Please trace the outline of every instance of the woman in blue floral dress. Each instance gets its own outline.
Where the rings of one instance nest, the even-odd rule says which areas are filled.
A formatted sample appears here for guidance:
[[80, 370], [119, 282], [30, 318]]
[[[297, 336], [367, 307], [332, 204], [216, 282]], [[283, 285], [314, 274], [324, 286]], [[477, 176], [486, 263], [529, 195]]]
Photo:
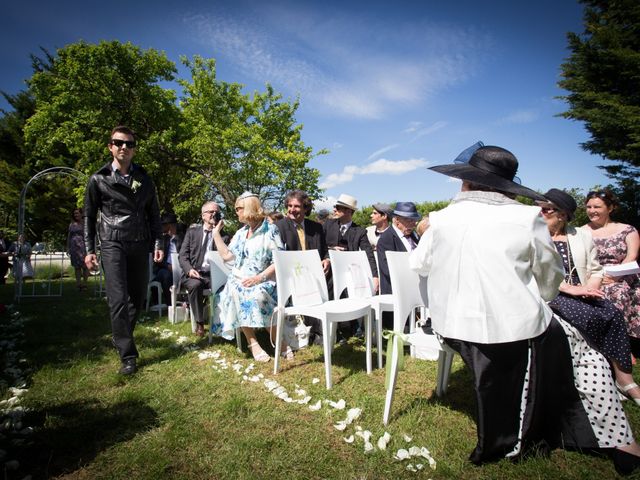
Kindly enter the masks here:
[[[271, 332], [271, 319], [274, 308], [277, 304], [275, 278], [275, 266], [273, 262], [273, 250], [284, 250], [277, 227], [265, 220], [265, 214], [257, 195], [246, 192], [236, 199], [235, 208], [239, 221], [245, 225], [238, 230], [227, 247], [220, 236], [223, 221], [218, 222], [213, 231], [213, 239], [223, 260], [229, 262], [234, 261], [234, 266], [216, 304], [220, 306], [219, 314], [214, 320], [212, 329], [214, 333], [228, 339], [233, 339], [235, 328], [240, 327], [247, 340], [248, 345], [255, 360], [266, 363], [271, 359], [258, 343], [255, 334], [255, 328], [266, 328]], [[290, 349], [285, 346], [282, 350], [288, 359], [293, 355]]]

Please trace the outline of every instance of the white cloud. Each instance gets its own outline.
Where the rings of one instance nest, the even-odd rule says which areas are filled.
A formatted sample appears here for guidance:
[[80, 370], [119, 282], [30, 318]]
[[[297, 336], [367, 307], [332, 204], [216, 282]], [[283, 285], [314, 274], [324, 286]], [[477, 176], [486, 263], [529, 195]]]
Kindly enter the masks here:
[[409, 123], [407, 127], [403, 132], [408, 134], [416, 132], [423, 124], [423, 122], [417, 121], [413, 121]]
[[211, 50], [211, 56], [222, 59], [259, 83], [269, 82], [288, 95], [301, 97], [304, 105], [329, 114], [370, 119], [383, 118], [389, 111], [422, 102], [451, 86], [465, 81], [474, 75], [490, 42], [487, 36], [453, 25], [442, 26], [422, 19], [403, 25], [402, 29], [393, 28], [383, 19], [331, 11], [316, 5], [243, 2], [240, 14], [228, 14], [230, 7], [217, 6], [214, 14], [207, 12], [184, 15], [187, 30]]
[[429, 162], [421, 158], [419, 159], [414, 159], [394, 161], [385, 159], [379, 159], [363, 166], [359, 166], [351, 165], [345, 166], [342, 172], [329, 174], [320, 184], [320, 188], [327, 189], [352, 181], [356, 175], [380, 174], [389, 175], [401, 175], [419, 168], [428, 166]]
[[419, 129], [415, 131], [415, 135], [412, 141], [414, 141], [422, 136], [429, 135], [447, 126], [449, 122], [442, 121], [438, 121], [427, 127]]
[[367, 160], [371, 160], [399, 146], [399, 144], [393, 144], [384, 147], [372, 153], [367, 159]]
[[338, 198], [331, 196], [327, 196], [314, 201], [314, 210], [317, 212], [323, 209], [329, 210], [331, 212]]

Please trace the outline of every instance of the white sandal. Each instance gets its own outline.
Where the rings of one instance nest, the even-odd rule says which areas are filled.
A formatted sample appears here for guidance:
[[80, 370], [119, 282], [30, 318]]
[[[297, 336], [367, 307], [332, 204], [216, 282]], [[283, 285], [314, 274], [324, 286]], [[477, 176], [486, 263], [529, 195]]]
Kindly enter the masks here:
[[616, 387], [621, 394], [625, 396], [625, 397], [634, 401], [634, 403], [640, 406], [640, 398], [636, 398], [632, 397], [628, 394], [628, 391], [634, 388], [638, 388], [637, 384], [633, 382], [629, 384], [622, 386], [616, 381], [615, 383]]
[[[260, 346], [257, 342], [254, 342], [248, 345], [248, 346], [250, 350], [255, 361], [262, 363], [268, 363], [271, 359], [271, 358]], [[256, 354], [253, 349], [254, 346], [258, 346], [261, 350]]]

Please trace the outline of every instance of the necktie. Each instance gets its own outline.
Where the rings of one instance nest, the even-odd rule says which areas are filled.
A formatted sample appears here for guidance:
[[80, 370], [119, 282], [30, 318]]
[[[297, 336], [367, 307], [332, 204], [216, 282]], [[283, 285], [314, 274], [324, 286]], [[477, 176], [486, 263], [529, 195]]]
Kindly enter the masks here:
[[205, 234], [203, 246], [204, 246], [205, 251], [207, 251], [211, 249], [210, 241], [211, 237], [211, 231], [209, 230], [205, 230]]
[[416, 248], [416, 244], [411, 234], [405, 236], [410, 246], [411, 251], [412, 250]]
[[306, 250], [306, 244], [304, 230], [301, 224], [296, 224], [296, 228], [298, 236], [301, 249], [302, 250]]
[[340, 235], [343, 236], [345, 235], [347, 229], [347, 225], [341, 225], [340, 228]]

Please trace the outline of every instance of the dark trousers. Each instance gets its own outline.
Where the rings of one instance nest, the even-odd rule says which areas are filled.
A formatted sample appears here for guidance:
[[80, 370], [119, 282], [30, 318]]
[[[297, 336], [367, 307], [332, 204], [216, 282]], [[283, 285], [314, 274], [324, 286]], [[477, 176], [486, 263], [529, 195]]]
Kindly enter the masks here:
[[183, 284], [187, 290], [189, 305], [191, 312], [197, 323], [204, 324], [204, 301], [203, 290], [210, 288], [210, 274], [207, 272], [199, 272], [201, 276], [201, 279], [193, 278], [183, 278]]
[[161, 284], [162, 291], [164, 299], [158, 299], [158, 303], [163, 303], [167, 305], [171, 305], [171, 301], [170, 288], [173, 283], [173, 274], [171, 270], [167, 267], [168, 268], [159, 268], [156, 272], [154, 278], [157, 281]]
[[139, 357], [134, 341], [133, 333], [138, 316], [144, 304], [149, 275], [148, 270], [149, 241], [102, 241], [101, 248], [101, 262], [105, 277], [105, 285], [111, 319], [113, 341], [122, 360]]
[[0, 284], [5, 284], [6, 282], [5, 278], [7, 274], [9, 266], [9, 262], [7, 257], [1, 257], [0, 260]]

